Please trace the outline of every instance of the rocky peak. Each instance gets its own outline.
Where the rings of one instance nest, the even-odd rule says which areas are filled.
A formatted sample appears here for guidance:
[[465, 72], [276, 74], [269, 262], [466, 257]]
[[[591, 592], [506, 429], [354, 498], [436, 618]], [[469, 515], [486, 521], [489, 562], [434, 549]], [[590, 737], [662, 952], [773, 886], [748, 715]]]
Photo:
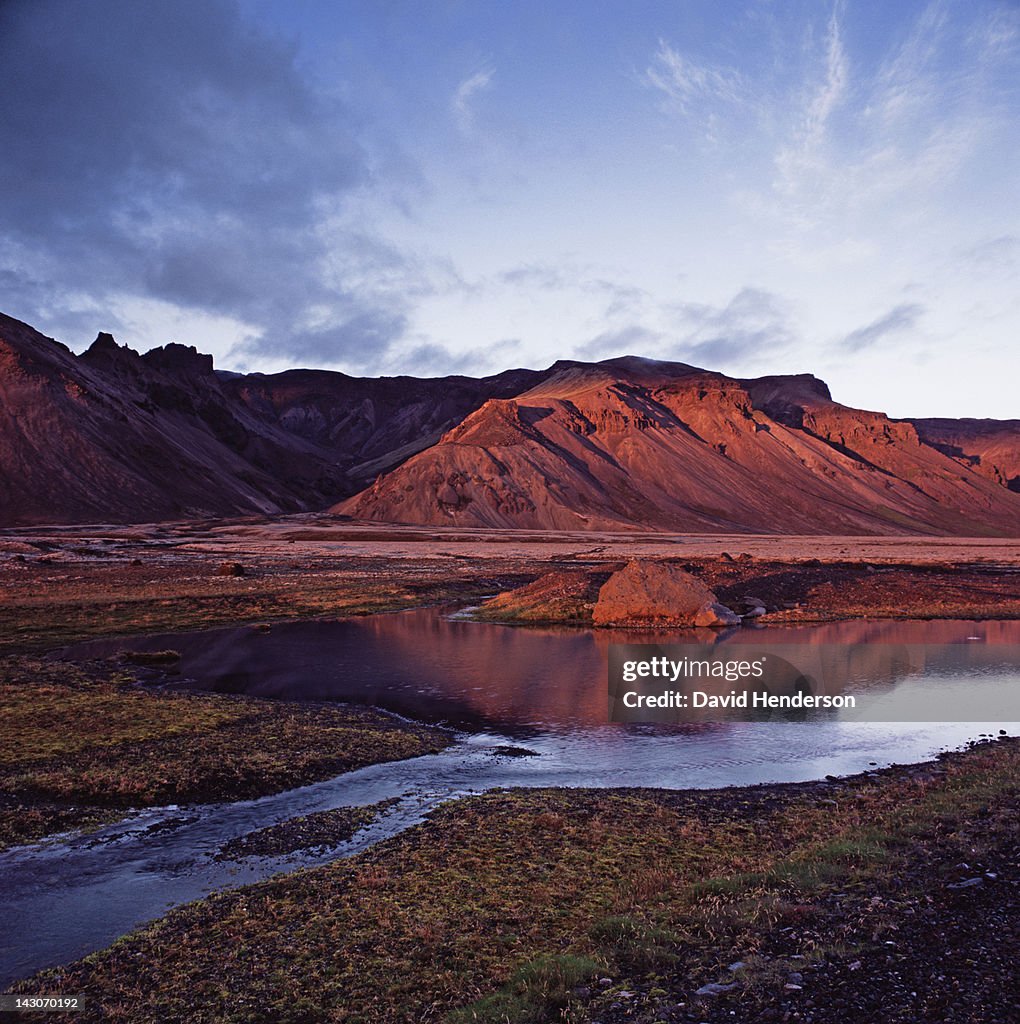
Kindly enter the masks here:
[[190, 376], [214, 376], [213, 356], [198, 352], [194, 346], [187, 346], [176, 343], [169, 343], [164, 346], [155, 348], [145, 353], [142, 357], [149, 365], [166, 373]]

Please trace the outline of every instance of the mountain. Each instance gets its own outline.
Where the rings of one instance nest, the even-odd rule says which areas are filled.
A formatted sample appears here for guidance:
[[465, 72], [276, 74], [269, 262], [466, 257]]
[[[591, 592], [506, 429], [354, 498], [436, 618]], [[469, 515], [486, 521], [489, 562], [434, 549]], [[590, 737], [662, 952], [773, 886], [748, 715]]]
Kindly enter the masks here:
[[1015, 492], [1020, 492], [1020, 420], [960, 419], [929, 418], [910, 420], [924, 442], [936, 448], [956, 461]]
[[883, 534], [922, 533], [1013, 536], [1020, 534], [1020, 496], [925, 440], [912, 423], [836, 404], [824, 383], [807, 374], [740, 380], [685, 365], [627, 357], [594, 364], [560, 362], [542, 381], [512, 399], [490, 399], [430, 447], [379, 478], [362, 493], [335, 506], [335, 511], [359, 518], [407, 523], [546, 529], [645, 529], [692, 532]]
[[318, 509], [358, 491], [379, 472], [423, 448], [491, 396], [516, 394], [540, 375], [532, 371], [514, 371], [481, 380], [459, 377], [419, 380], [411, 377], [359, 379], [335, 372], [298, 370], [274, 375], [216, 374], [211, 357], [174, 343], [140, 355], [103, 334], [80, 356], [21, 322], [0, 314], [0, 526], [78, 522], [129, 522]]
[[293, 370], [271, 375], [217, 373], [211, 357], [175, 343], [140, 354], [103, 334], [81, 355], [0, 313], [0, 526], [86, 522], [133, 522], [330, 508], [347, 516], [400, 523], [554, 529], [638, 529], [713, 532], [892, 534], [909, 532], [1014, 536], [1020, 534], [1020, 434], [1017, 421], [897, 420], [833, 403], [826, 385], [810, 375], [736, 379], [683, 364], [628, 357], [591, 364], [561, 360], [545, 371], [511, 370], [488, 378], [358, 378], [323, 370]]

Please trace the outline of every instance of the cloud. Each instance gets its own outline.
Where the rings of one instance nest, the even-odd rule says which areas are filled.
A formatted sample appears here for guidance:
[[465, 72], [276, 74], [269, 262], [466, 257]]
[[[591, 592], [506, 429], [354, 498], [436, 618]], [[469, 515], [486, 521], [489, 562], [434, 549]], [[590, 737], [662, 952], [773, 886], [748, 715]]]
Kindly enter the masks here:
[[694, 303], [674, 305], [673, 311], [683, 338], [673, 351], [677, 357], [710, 369], [733, 368], [734, 364], [752, 362], [766, 357], [770, 358], [797, 340], [791, 324], [792, 314], [786, 301], [774, 293], [754, 287], [744, 287], [724, 306]]
[[169, 4], [105, 0], [69, 5], [56, 0], [27, 0], [0, 6], [0, 59], [6, 75], [0, 108], [6, 155], [0, 165], [0, 268], [33, 272], [12, 301], [31, 308], [50, 325], [73, 321], [73, 311], [61, 296], [80, 293], [110, 307], [135, 299], [154, 299], [240, 322], [252, 338], [252, 350], [287, 358], [313, 353], [327, 363], [378, 355], [399, 329], [404, 309], [384, 308], [395, 288], [379, 297], [336, 278], [334, 252], [346, 244], [365, 247], [343, 216], [346, 199], [372, 182], [371, 160], [352, 114], [334, 95], [321, 90], [301, 71], [293, 45], [259, 31], [243, 19], [234, 0], [177, 0]]
[[843, 339], [842, 347], [856, 352], [876, 345], [889, 337], [912, 329], [925, 311], [923, 306], [916, 304], [901, 304], [894, 307], [885, 314], [867, 325], [853, 331]]
[[451, 104], [451, 108], [458, 125], [464, 132], [468, 131], [473, 127], [474, 119], [473, 101], [476, 95], [489, 89], [494, 75], [494, 68], [488, 67], [478, 71], [461, 81], [454, 94]]
[[639, 324], [631, 324], [626, 326], [603, 331], [578, 349], [577, 354], [585, 359], [600, 359], [614, 356], [633, 355], [644, 356], [657, 348], [662, 339], [662, 335]]
[[1020, 264], [1020, 235], [1001, 235], [996, 237], [984, 240], [957, 253], [958, 259], [969, 266], [982, 271], [1007, 271], [1014, 272]]
[[1008, 123], [998, 99], [1011, 89], [1009, 74], [999, 83], [995, 74], [1010, 65], [1017, 53], [1015, 19], [977, 7], [968, 31], [961, 10], [952, 18], [950, 5], [936, 0], [919, 11], [902, 42], [890, 47], [874, 71], [860, 58], [852, 61], [844, 43], [843, 3], [834, 6], [821, 42], [809, 36], [803, 57], [803, 85], [783, 99], [789, 115], [777, 104], [771, 118], [781, 129], [774, 152], [775, 178], [773, 184], [774, 212], [795, 228], [810, 229], [846, 218], [859, 222], [866, 211], [882, 210], [895, 203], [897, 215], [914, 208], [951, 183], [997, 127]]
[[497, 373], [509, 368], [521, 346], [520, 338], [504, 338], [486, 346], [460, 351], [453, 351], [446, 346], [427, 340], [421, 340], [399, 356], [398, 372], [430, 377], [454, 375], [466, 375], [479, 376], [493, 372], [494, 361]]
[[690, 113], [697, 104], [719, 101], [730, 103], [742, 102], [745, 94], [745, 84], [740, 74], [732, 68], [699, 63], [685, 56], [661, 39], [658, 49], [644, 75], [644, 81], [665, 95], [676, 108], [683, 113]]

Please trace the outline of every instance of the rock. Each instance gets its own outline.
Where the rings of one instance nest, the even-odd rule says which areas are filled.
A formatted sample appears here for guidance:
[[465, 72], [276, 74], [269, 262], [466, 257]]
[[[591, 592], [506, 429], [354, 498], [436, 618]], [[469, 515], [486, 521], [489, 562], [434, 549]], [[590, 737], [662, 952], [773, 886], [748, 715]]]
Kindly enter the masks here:
[[703, 986], [696, 990], [695, 995], [702, 997], [714, 997], [725, 993], [737, 988], [739, 983], [733, 982], [731, 983], [710, 983]]
[[608, 988], [613, 984], [612, 979], [607, 977], [602, 978], [598, 979], [598, 985], [603, 988]]
[[732, 555], [724, 551], [719, 556], [719, 561], [724, 562], [731, 563], [735, 561]]
[[649, 623], [691, 624], [702, 610], [716, 600], [713, 592], [695, 577], [678, 567], [657, 562], [633, 560], [617, 572], [601, 587], [593, 612], [593, 620], [596, 625], [633, 625]]
[[947, 886], [947, 888], [955, 890], [968, 888], [983, 885], [984, 881], [983, 877], [972, 877], [956, 883], [952, 883]]
[[739, 960], [728, 965], [728, 971], [735, 972], [741, 969], [745, 966], [745, 961]]
[[217, 575], [227, 577], [241, 577], [246, 574], [244, 566], [238, 562], [225, 562], [220, 564], [217, 570]]
[[718, 602], [712, 601], [702, 606], [693, 619], [693, 625], [698, 626], [715, 628], [739, 625], [741, 620], [739, 616]]

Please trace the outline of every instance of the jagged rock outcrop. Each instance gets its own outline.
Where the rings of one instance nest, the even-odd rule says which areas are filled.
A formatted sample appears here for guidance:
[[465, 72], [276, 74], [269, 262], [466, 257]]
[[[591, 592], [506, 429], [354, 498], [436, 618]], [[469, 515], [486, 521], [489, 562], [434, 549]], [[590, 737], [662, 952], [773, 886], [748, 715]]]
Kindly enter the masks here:
[[1020, 420], [920, 418], [906, 421], [913, 425], [922, 440], [962, 465], [1015, 492], [1020, 493]]
[[422, 449], [492, 395], [518, 392], [539, 376], [533, 371], [515, 371], [479, 380], [464, 378], [363, 380], [327, 371], [291, 371], [277, 375], [215, 373], [211, 357], [185, 345], [169, 344], [141, 355], [104, 333], [80, 356], [21, 322], [0, 314], [0, 526], [78, 522], [123, 522], [317, 510], [358, 491], [378, 473]]

